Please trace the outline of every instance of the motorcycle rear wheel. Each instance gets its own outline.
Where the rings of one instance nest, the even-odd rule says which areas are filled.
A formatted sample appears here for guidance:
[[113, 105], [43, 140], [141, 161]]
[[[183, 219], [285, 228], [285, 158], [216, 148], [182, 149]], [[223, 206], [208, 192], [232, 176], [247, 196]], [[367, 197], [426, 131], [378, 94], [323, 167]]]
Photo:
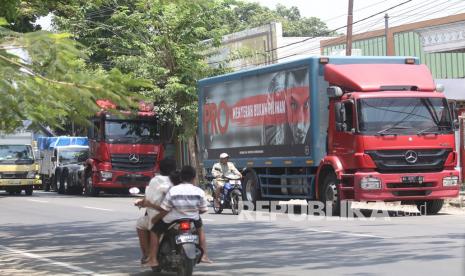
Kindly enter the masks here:
[[192, 276], [193, 274], [193, 269], [195, 265], [195, 260], [191, 260], [187, 258], [185, 258], [182, 260], [182, 264], [178, 267], [177, 272], [177, 276]]

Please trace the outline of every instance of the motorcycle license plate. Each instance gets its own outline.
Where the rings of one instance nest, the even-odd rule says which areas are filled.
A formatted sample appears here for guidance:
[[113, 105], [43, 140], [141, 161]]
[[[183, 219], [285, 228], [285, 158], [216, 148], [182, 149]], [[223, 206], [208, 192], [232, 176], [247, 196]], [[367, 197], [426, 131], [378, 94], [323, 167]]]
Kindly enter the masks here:
[[197, 235], [179, 235], [177, 236], [176, 237], [176, 244], [189, 243], [198, 243], [199, 239]]
[[240, 180], [230, 180], [230, 183], [233, 184], [240, 184]]

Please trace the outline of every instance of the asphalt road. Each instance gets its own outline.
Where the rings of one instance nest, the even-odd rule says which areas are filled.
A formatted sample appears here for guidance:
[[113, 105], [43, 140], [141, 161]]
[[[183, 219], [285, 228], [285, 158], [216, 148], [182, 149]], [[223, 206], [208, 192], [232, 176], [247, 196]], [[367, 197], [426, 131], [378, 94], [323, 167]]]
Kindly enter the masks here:
[[[203, 216], [209, 244], [209, 253], [215, 264], [196, 266], [194, 275], [358, 275], [364, 276], [379, 275], [436, 275], [465, 276], [465, 212], [448, 210], [437, 216], [397, 216], [395, 212], [369, 220], [332, 220], [311, 216], [298, 216], [290, 217], [286, 214], [245, 212], [238, 216], [232, 216], [229, 209], [223, 215], [207, 214]], [[105, 196], [98, 198], [58, 195], [54, 193], [35, 192], [33, 196], [8, 196], [0, 191], [0, 275], [152, 275], [139, 266], [140, 255], [135, 230], [135, 221], [142, 211], [131, 205], [135, 198], [125, 196]]]

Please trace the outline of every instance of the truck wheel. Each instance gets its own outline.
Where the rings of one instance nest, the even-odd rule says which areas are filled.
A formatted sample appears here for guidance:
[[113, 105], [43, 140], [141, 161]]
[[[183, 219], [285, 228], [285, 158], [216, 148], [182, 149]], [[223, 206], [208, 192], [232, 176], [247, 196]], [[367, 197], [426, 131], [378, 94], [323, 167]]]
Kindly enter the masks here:
[[32, 186], [28, 186], [23, 190], [25, 190], [25, 194], [28, 196], [31, 196], [33, 193], [33, 186], [31, 185]]
[[60, 180], [60, 171], [57, 170], [55, 173], [56, 174], [52, 176], [50, 183], [50, 188], [55, 191], [58, 191], [58, 184]]
[[[339, 192], [337, 188], [337, 177], [333, 172], [329, 172], [325, 177], [319, 191], [320, 196], [320, 200], [325, 204], [325, 208], [324, 209], [327, 216], [338, 216], [340, 213], [340, 203]], [[328, 214], [326, 209], [326, 204], [331, 204], [331, 214]]]
[[58, 193], [61, 194], [65, 194], [67, 192], [68, 188], [68, 171], [65, 170], [62, 174], [61, 172], [60, 179], [58, 189]]
[[43, 175], [41, 175], [41, 179], [43, 187], [43, 190], [48, 192], [49, 190], [50, 192], [50, 179], [48, 179]]
[[431, 200], [429, 201], [416, 201], [417, 209], [424, 215], [434, 215], [438, 213], [442, 209], [444, 202], [444, 200]]
[[251, 172], [250, 172], [246, 174], [246, 175], [243, 182], [243, 200], [253, 203], [255, 207], [256, 202], [260, 200], [261, 199], [261, 195], [258, 183], [258, 179], [255, 173]]
[[86, 174], [85, 183], [84, 192], [86, 196], [90, 196], [94, 197], [98, 196], [99, 192], [98, 188], [96, 188], [93, 186], [93, 182], [92, 177], [89, 173], [87, 176]]

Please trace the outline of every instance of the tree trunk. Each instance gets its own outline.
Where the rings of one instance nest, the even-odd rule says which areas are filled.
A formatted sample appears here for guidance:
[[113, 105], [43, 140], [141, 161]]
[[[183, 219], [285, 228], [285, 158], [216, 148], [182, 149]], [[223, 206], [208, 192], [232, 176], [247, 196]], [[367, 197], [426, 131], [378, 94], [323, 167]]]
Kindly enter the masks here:
[[188, 138], [188, 142], [189, 158], [191, 166], [193, 166], [196, 170], [199, 182], [200, 184], [204, 178], [203, 171], [203, 169], [200, 163], [199, 157], [197, 153], [198, 151], [196, 135]]

